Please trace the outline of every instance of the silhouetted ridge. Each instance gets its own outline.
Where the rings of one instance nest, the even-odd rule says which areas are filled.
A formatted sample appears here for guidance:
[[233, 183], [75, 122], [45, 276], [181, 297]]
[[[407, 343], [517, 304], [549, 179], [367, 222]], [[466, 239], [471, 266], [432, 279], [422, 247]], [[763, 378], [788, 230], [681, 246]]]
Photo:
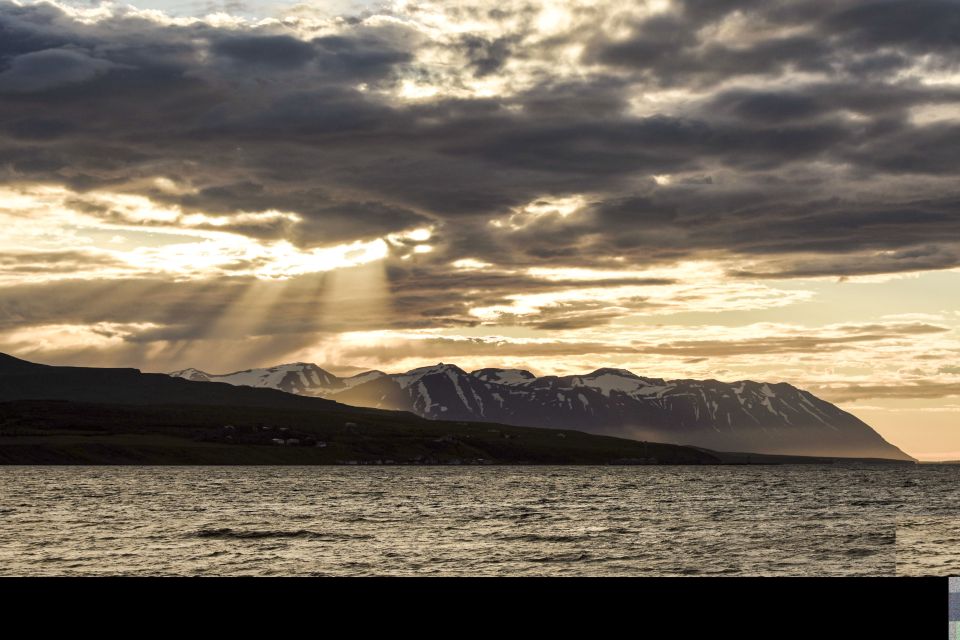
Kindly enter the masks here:
[[0, 401], [25, 400], [60, 400], [124, 404], [188, 404], [248, 406], [286, 408], [327, 408], [336, 406], [348, 410], [352, 410], [331, 400], [306, 397], [266, 388], [259, 389], [214, 382], [194, 382], [161, 374], [141, 373], [138, 369], [120, 368], [59, 367], [34, 364], [0, 353]]

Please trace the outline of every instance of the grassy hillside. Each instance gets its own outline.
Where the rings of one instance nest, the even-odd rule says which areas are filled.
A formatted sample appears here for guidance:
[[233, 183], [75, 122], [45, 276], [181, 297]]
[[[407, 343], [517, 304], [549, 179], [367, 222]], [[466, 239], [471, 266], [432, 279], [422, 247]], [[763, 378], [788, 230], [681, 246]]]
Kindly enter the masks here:
[[715, 455], [694, 448], [590, 435], [576, 431], [518, 427], [484, 423], [430, 421], [400, 412], [367, 412], [307, 409], [189, 405], [120, 405], [41, 400], [0, 402], [0, 464], [717, 464]]

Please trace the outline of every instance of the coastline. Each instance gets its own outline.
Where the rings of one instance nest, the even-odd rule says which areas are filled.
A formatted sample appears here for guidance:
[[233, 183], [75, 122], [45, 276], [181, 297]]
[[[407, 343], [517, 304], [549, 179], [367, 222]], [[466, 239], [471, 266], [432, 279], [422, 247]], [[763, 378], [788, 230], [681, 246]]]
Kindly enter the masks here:
[[121, 434], [0, 436], [0, 466], [26, 465], [45, 466], [81, 465], [86, 466], [110, 465], [131, 466], [189, 466], [196, 465], [229, 466], [297, 465], [324, 466], [653, 466], [675, 465], [758, 466], [864, 464], [915, 466], [913, 462], [887, 459], [799, 456], [703, 451], [695, 457], [696, 449], [655, 443], [635, 443], [660, 452], [662, 459], [651, 456], [630, 458], [621, 451], [568, 451], [524, 449], [504, 452], [498, 457], [471, 456], [455, 448], [429, 456], [419, 453], [387, 456], [336, 443], [321, 447], [228, 444], [220, 442], [208, 442], [161, 434]]

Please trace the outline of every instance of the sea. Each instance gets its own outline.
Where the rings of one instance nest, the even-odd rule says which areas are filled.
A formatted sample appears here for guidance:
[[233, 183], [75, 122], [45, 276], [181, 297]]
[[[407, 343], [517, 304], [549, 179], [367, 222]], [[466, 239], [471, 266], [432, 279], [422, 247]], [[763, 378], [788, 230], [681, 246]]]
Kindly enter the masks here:
[[960, 465], [896, 465], [838, 464], [757, 466], [361, 466], [215, 466], [21, 466], [0, 467], [0, 576], [829, 576], [960, 575]]

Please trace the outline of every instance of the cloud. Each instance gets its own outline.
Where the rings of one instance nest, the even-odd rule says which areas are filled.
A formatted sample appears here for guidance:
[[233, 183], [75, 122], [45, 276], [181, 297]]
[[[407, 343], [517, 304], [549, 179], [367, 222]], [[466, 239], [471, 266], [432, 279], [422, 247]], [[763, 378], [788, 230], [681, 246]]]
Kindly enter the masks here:
[[847, 348], [850, 344], [875, 342], [910, 336], [948, 332], [951, 328], [925, 324], [894, 326], [867, 326], [855, 327], [845, 335], [834, 336], [822, 335], [776, 337], [756, 339], [739, 339], [735, 341], [678, 341], [662, 345], [640, 348], [641, 352], [665, 355], [684, 356], [726, 356], [756, 354], [801, 353], [836, 351]]
[[[469, 244], [486, 261], [567, 264], [616, 254], [633, 263], [688, 258], [709, 250], [777, 257], [814, 251], [828, 255], [820, 271], [844, 275], [853, 261], [878, 250], [937, 252], [936, 260], [871, 260], [875, 271], [947, 268], [955, 264], [956, 243], [950, 242], [958, 193], [953, 178], [956, 119], [913, 123], [911, 109], [956, 106], [960, 92], [954, 84], [926, 84], [933, 60], [955, 60], [950, 38], [918, 41], [894, 29], [893, 18], [854, 21], [855, 7], [798, 3], [794, 10], [751, 3], [711, 10], [685, 2], [659, 14], [626, 15], [627, 35], [604, 29], [604, 13], [572, 5], [562, 17], [549, 17], [509, 3], [491, 14], [483, 3], [460, 12], [427, 3], [419, 12], [373, 15], [345, 21], [295, 19], [256, 23], [165, 20], [117, 10], [81, 20], [54, 5], [0, 5], [7, 37], [1, 55], [13, 99], [1, 107], [0, 176], [6, 183], [47, 182], [77, 190], [106, 189], [135, 193], [192, 211], [216, 215], [272, 209], [297, 213], [304, 223], [281, 233], [304, 247], [377, 236], [417, 224], [445, 226], [451, 253]], [[562, 221], [548, 216], [522, 233], [486, 223], [540, 198], [588, 197], [582, 212]], [[862, 68], [881, 40], [907, 76], [866, 76]], [[909, 19], [940, 27], [941, 4], [931, 3]], [[429, 99], [406, 100], [402, 89], [411, 83], [428, 88]], [[163, 192], [151, 186], [158, 176], [190, 188]], [[448, 38], [435, 28], [475, 20]], [[891, 187], [890, 175], [919, 175], [913, 182]], [[785, 89], [782, 73], [806, 73]], [[782, 276], [805, 275], [789, 267], [775, 270]], [[743, 40], [748, 16], [754, 34]]]
[[585, 52], [589, 60], [641, 72], [662, 84], [690, 83], [708, 85], [724, 82], [733, 77], [762, 75], [777, 76], [788, 72], [829, 73], [887, 71], [908, 66], [910, 56], [928, 55], [942, 63], [957, 61], [956, 11], [950, 0], [884, 0], [864, 3], [852, 0], [831, 3], [797, 2], [786, 4], [745, 1], [722, 3], [709, 8], [694, 0], [673, 3], [669, 12], [628, 18], [629, 30], [624, 37], [596, 37]]
[[7, 69], [0, 74], [0, 93], [29, 93], [46, 91], [64, 86], [82, 83], [104, 74], [115, 65], [109, 61], [92, 57], [88, 53], [81, 50], [65, 49], [48, 49], [23, 54], [15, 57], [10, 61]]
[[[5, 232], [0, 268], [0, 326], [30, 351], [25, 329], [49, 326], [43, 353], [79, 364], [81, 351], [53, 343], [83, 334], [79, 327], [120, 327], [108, 342], [87, 341], [81, 353], [99, 363], [153, 361], [224, 369], [270, 363], [353, 331], [419, 331], [512, 334], [514, 342], [416, 342], [426, 354], [568, 363], [635, 360], [668, 371], [749, 376], [773, 370], [818, 384], [888, 385], [893, 359], [930, 365], [910, 380], [950, 375], [951, 335], [934, 319], [873, 324], [867, 311], [845, 309], [861, 326], [842, 330], [832, 316], [800, 332], [774, 327], [789, 309], [814, 301], [818, 289], [806, 280], [880, 277], [960, 268], [960, 117], [960, 54], [955, 3], [934, 1], [654, 3], [417, 2], [336, 18], [301, 7], [277, 18], [256, 20], [226, 15], [191, 20], [111, 5], [88, 9], [0, 1], [0, 210]], [[522, 347], [518, 337], [549, 336], [558, 344]], [[347, 277], [357, 263], [377, 267], [356, 281]], [[379, 304], [376, 314], [360, 302], [365, 294]], [[408, 237], [413, 229], [429, 229], [426, 241]], [[655, 336], [636, 327], [663, 322]], [[357, 358], [390, 358], [375, 349]]]
[[841, 385], [825, 387], [815, 387], [811, 390], [824, 398], [834, 402], [845, 402], [864, 399], [935, 399], [960, 396], [960, 383], [954, 382], [942, 382], [934, 380], [922, 380], [907, 384], [875, 385]]
[[274, 36], [241, 36], [224, 38], [215, 42], [211, 49], [213, 53], [227, 57], [238, 64], [280, 69], [301, 67], [316, 56], [316, 52], [310, 44], [291, 36], [278, 35]]

